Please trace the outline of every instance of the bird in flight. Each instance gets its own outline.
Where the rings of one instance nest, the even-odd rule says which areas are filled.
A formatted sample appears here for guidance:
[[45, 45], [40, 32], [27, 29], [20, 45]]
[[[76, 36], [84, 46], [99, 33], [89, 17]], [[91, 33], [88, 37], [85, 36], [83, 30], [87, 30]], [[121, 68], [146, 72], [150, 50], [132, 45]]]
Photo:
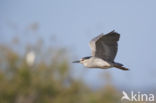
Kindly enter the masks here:
[[114, 30], [106, 34], [103, 34], [103, 33], [98, 36], [94, 38], [90, 41], [90, 47], [92, 52], [92, 56], [84, 57], [82, 59], [75, 61], [72, 62], [75, 63], [80, 63], [84, 65], [85, 67], [90, 68], [97, 68], [106, 69], [110, 68], [115, 67], [122, 70], [128, 70], [128, 68], [124, 67], [123, 64], [115, 62], [114, 60], [117, 53], [118, 47], [118, 42], [117, 44], [118, 40], [119, 42], [120, 34], [116, 32]]

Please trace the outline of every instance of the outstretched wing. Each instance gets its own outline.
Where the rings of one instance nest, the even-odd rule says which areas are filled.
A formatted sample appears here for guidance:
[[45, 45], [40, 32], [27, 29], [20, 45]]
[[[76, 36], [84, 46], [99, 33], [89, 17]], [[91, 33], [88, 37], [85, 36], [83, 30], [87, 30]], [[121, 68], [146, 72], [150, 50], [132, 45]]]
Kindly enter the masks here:
[[120, 34], [119, 34], [113, 30], [113, 31], [105, 35], [103, 33], [96, 37], [90, 41], [90, 45], [92, 52], [92, 56], [98, 57], [108, 61], [114, 61], [114, 59], [116, 55], [118, 47], [117, 41], [119, 40], [120, 36]]

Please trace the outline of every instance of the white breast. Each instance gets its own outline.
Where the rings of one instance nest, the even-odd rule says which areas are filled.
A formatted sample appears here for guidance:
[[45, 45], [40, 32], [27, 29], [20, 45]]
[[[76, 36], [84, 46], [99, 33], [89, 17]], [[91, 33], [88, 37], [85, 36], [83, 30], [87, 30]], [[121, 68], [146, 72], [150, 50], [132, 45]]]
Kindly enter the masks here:
[[111, 66], [111, 64], [107, 62], [102, 59], [94, 57], [92, 57], [89, 59], [84, 61], [83, 63], [85, 67], [92, 68], [104, 68], [105, 69], [106, 68], [110, 68]]

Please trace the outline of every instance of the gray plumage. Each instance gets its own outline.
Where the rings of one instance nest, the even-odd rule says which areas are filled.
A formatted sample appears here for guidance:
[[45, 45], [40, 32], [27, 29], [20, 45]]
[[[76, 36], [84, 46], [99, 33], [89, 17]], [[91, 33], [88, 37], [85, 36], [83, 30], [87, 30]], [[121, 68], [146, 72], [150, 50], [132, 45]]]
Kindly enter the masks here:
[[113, 29], [113, 31], [109, 33], [104, 35], [103, 33], [98, 36], [94, 38], [90, 41], [90, 47], [92, 52], [92, 56], [88, 57], [83, 57], [85, 58], [80, 59], [80, 61], [75, 61], [74, 63], [80, 62], [81, 63], [86, 67], [91, 68], [102, 68], [104, 69], [114, 67], [124, 70], [128, 70], [127, 68], [123, 67], [123, 65], [119, 63], [114, 62], [115, 57], [117, 53], [118, 47], [118, 42], [117, 44], [118, 40], [119, 42], [120, 34], [116, 32]]
[[98, 57], [111, 62], [114, 61], [115, 55], [116, 57], [118, 47], [116, 46], [118, 46], [117, 41], [119, 40], [120, 36], [119, 34], [114, 31], [111, 32], [105, 35], [103, 33], [96, 37], [90, 41], [90, 45], [92, 52], [92, 56]]

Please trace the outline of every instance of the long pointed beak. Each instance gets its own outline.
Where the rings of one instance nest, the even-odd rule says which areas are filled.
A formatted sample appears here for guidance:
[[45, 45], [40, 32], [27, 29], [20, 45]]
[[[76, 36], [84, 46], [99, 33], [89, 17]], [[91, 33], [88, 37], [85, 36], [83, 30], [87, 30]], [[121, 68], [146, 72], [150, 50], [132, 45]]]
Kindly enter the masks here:
[[78, 61], [74, 61], [71, 63], [80, 63], [80, 60], [76, 60]]

